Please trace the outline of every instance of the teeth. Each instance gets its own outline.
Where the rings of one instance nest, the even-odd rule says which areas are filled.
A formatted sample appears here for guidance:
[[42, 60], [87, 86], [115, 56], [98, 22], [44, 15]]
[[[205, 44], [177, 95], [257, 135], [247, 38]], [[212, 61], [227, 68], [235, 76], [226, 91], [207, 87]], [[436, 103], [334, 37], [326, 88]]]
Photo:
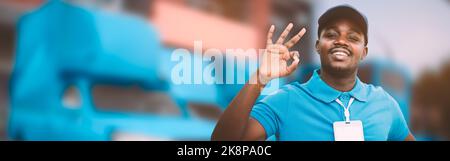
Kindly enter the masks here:
[[342, 56], [349, 56], [344, 52], [337, 51], [337, 52], [332, 53], [335, 55]]
[[340, 60], [344, 60], [344, 59], [348, 58], [349, 55], [347, 53], [340, 51], [336, 51], [332, 53], [336, 59]]

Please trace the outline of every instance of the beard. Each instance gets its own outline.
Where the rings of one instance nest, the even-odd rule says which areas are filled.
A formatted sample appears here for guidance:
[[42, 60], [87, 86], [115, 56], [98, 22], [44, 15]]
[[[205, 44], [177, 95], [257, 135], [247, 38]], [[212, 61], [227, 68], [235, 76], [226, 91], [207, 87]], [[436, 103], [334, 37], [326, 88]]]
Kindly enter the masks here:
[[352, 76], [356, 74], [358, 69], [358, 64], [354, 65], [349, 65], [344, 67], [342, 66], [333, 65], [333, 63], [331, 62], [324, 62], [322, 59], [321, 64], [321, 70], [323, 70], [323, 71], [339, 78], [346, 78], [350, 76]]
[[[342, 45], [333, 45], [330, 49], [326, 50], [321, 50], [327, 52], [318, 53], [320, 54], [321, 68], [325, 72], [335, 77], [340, 78], [347, 78], [353, 76], [355, 76], [357, 73], [359, 62], [358, 60], [354, 60], [356, 56], [361, 54], [356, 54], [346, 46]], [[336, 57], [336, 52], [340, 52], [340, 57]], [[348, 56], [342, 57], [342, 53], [343, 53]]]

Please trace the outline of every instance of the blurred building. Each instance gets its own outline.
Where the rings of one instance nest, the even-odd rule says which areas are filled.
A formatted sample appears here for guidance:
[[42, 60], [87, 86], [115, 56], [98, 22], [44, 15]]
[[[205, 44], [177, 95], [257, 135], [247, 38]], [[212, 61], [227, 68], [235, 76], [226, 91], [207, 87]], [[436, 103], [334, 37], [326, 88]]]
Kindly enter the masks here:
[[[194, 41], [198, 40], [203, 41], [203, 48], [217, 48], [223, 51], [227, 48], [258, 49], [264, 48], [267, 27], [269, 23], [277, 25], [276, 34], [280, 34], [283, 28], [290, 22], [299, 25], [294, 27], [294, 32], [298, 32], [300, 28], [309, 26], [310, 5], [308, 1], [281, 1], [257, 0], [244, 1], [232, 0], [217, 0], [213, 1], [195, 0], [156, 0], [152, 1], [144, 0], [135, 0], [131, 1], [121, 0], [67, 0], [66, 2], [87, 8], [103, 10], [109, 12], [115, 12], [119, 14], [136, 15], [144, 18], [156, 26], [164, 44], [168, 48], [183, 48], [192, 49]], [[9, 77], [13, 67], [16, 37], [16, 25], [20, 16], [38, 7], [47, 1], [41, 0], [7, 0], [0, 2], [0, 32], [5, 33], [4, 40], [1, 47], [2, 51], [1, 58], [1, 83], [2, 88], [1, 95], [2, 103], [0, 111], [2, 122], [0, 128], [1, 138], [5, 138], [5, 126], [9, 106], [8, 99]], [[147, 93], [141, 89], [133, 87], [127, 88], [99, 85], [91, 89], [96, 106], [104, 108], [121, 108], [115, 110], [122, 110], [141, 113], [153, 113], [165, 115], [178, 115], [179, 113], [174, 104], [167, 96], [156, 93]], [[216, 120], [220, 112], [207, 105], [194, 103], [190, 105], [193, 112], [200, 116]], [[65, 106], [74, 107], [80, 105], [80, 99], [79, 92], [76, 88], [70, 87], [63, 96], [62, 102]], [[303, 62], [307, 62], [308, 53], [312, 50], [309, 40], [295, 48], [301, 50], [305, 58]], [[302, 39], [309, 39], [308, 35]], [[233, 92], [229, 97], [232, 98]]]
[[[318, 17], [328, 8], [335, 5], [346, 3], [350, 4], [363, 11], [369, 19], [369, 54], [369, 65], [363, 67], [360, 72], [360, 76], [363, 81], [391, 89], [405, 111], [409, 111], [409, 103], [412, 102], [411, 117], [412, 128], [418, 131], [426, 131], [436, 135], [448, 138], [448, 121], [448, 103], [442, 100], [449, 100], [445, 97], [450, 89], [436, 87], [436, 83], [445, 86], [448, 75], [447, 68], [431, 77], [439, 80], [426, 80], [432, 76], [419, 74], [429, 66], [440, 68], [437, 64], [442, 64], [442, 60], [449, 59], [449, 34], [450, 22], [448, 18], [449, 0], [423, 1], [366, 1], [356, 2], [352, 1], [270, 0], [108, 0], [65, 0], [70, 3], [88, 8], [93, 8], [119, 14], [140, 16], [156, 27], [161, 38], [164, 48], [168, 49], [185, 48], [193, 52], [194, 41], [203, 41], [203, 49], [216, 48], [223, 51], [227, 48], [257, 49], [264, 48], [266, 34], [269, 24], [274, 24], [277, 28], [274, 38], [281, 33], [283, 28], [291, 21], [295, 24], [292, 34], [297, 32], [304, 26], [309, 30], [300, 43], [292, 49], [300, 51], [302, 65], [310, 65], [311, 69], [316, 68], [319, 63], [314, 47]], [[46, 2], [45, 0], [1, 0], [0, 5], [0, 60], [0, 107], [0, 141], [6, 138], [5, 126], [8, 117], [9, 101], [8, 94], [10, 75], [13, 66], [16, 43], [16, 24], [20, 16], [27, 12], [32, 10]], [[96, 86], [92, 91], [95, 103], [99, 107], [143, 113], [154, 113], [164, 115], [179, 115], [180, 113], [175, 104], [168, 96], [158, 93], [149, 93], [135, 86], [124, 88], [112, 86]], [[192, 103], [190, 107], [193, 113], [212, 120], [216, 119], [221, 111], [216, 105]], [[77, 90], [70, 88], [64, 95], [63, 103], [69, 105], [76, 105], [80, 102]], [[309, 76], [308, 71], [301, 71], [288, 78], [288, 82], [293, 81], [305, 81]], [[229, 101], [240, 88], [226, 86], [225, 89], [231, 89], [225, 101]], [[439, 102], [434, 110], [428, 110], [428, 102]], [[443, 90], [437, 96], [434, 90]], [[428, 115], [420, 115], [428, 111]], [[413, 83], [415, 88], [411, 90]], [[419, 82], [414, 83], [417, 78]]]

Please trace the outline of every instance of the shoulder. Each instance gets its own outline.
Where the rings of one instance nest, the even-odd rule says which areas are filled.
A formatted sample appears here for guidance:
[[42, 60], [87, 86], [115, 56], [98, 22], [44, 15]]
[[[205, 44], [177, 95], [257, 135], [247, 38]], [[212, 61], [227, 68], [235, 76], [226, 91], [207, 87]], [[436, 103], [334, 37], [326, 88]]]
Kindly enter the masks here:
[[296, 88], [292, 82], [291, 84], [287, 84], [282, 86], [278, 89], [277, 89], [270, 93], [265, 96], [262, 100], [282, 99], [286, 99], [289, 95], [291, 93], [295, 90], [296, 90], [297, 86]]
[[278, 89], [272, 92], [267, 95], [263, 96], [263, 97], [259, 102], [259, 103], [263, 103], [269, 106], [284, 106], [288, 105], [293, 93], [299, 91], [299, 87], [295, 84], [299, 84], [297, 83], [292, 83], [281, 86], [279, 89]]
[[389, 109], [393, 110], [397, 110], [399, 109], [399, 105], [398, 103], [392, 95], [391, 95], [380, 86], [376, 86], [371, 84], [363, 84], [365, 85], [367, 90], [368, 96], [369, 101], [374, 101], [372, 102], [380, 103], [380, 105], [385, 105], [382, 107], [389, 107]]

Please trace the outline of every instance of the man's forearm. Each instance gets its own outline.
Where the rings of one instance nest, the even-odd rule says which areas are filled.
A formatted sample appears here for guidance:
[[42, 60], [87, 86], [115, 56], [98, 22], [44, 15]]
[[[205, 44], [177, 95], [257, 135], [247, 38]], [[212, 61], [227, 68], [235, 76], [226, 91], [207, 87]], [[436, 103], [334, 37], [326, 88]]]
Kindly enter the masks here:
[[[257, 83], [247, 83], [233, 100], [223, 113], [218, 122], [214, 130], [212, 135], [211, 140], [240, 140], [245, 130], [246, 126], [248, 122], [250, 113], [253, 106], [260, 94], [262, 89], [263, 89], [264, 85]], [[258, 77], [255, 74], [250, 82], [259, 82], [254, 80]]]

